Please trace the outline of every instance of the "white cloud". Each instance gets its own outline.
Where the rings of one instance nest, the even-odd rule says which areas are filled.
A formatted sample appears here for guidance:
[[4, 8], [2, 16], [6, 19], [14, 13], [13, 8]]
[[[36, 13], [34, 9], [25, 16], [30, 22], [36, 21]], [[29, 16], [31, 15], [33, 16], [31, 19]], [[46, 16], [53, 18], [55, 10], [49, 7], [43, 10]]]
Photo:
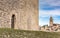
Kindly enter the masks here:
[[53, 16], [54, 22], [55, 23], [60, 23], [60, 19], [59, 21], [60, 18], [57, 18], [57, 16], [60, 16], [60, 10], [47, 10], [49, 11], [45, 10], [39, 10], [39, 17], [40, 17], [42, 18], [40, 19], [39, 18], [39, 25], [44, 25], [49, 23], [46, 19], [46, 22], [45, 20], [43, 24], [43, 20], [41, 20], [43, 18], [44, 18], [48, 17]]
[[[55, 9], [53, 10], [39, 10], [39, 17], [43, 17], [41, 18], [53, 16], [54, 18], [54, 23], [60, 23], [60, 19], [59, 21], [60, 18], [56, 18], [56, 16], [60, 16], [60, 8], [58, 7], [54, 7], [56, 6], [60, 6], [60, 0], [40, 0], [40, 4], [44, 7], [44, 5], [49, 5], [49, 7], [53, 7]], [[39, 19], [39, 25], [43, 25], [49, 23], [47, 21], [43, 23], [43, 22], [44, 21]], [[58, 8], [59, 8], [59, 9], [58, 10]]]
[[47, 10], [49, 11], [45, 10], [39, 10], [39, 17], [42, 16], [40, 17], [44, 17], [55, 16], [60, 16], [60, 10]]
[[45, 4], [45, 3], [50, 5], [53, 6], [60, 6], [60, 0], [41, 0], [41, 3]]

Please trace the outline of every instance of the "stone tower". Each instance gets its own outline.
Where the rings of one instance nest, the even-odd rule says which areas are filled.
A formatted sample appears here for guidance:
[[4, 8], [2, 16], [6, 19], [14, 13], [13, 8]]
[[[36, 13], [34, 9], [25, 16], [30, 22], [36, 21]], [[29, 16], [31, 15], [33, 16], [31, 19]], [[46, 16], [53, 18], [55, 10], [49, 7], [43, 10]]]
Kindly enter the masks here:
[[51, 15], [50, 19], [49, 26], [53, 26], [53, 19]]
[[11, 28], [25, 30], [39, 30], [38, 23], [38, 0], [0, 0], [0, 28]]

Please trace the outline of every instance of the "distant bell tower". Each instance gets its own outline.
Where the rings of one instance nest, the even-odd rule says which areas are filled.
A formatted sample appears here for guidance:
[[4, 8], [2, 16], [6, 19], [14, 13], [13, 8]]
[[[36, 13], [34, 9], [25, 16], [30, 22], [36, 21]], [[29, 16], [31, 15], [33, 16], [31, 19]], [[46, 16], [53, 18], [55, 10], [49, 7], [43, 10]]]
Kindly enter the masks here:
[[53, 26], [53, 19], [51, 15], [50, 19], [49, 26]]

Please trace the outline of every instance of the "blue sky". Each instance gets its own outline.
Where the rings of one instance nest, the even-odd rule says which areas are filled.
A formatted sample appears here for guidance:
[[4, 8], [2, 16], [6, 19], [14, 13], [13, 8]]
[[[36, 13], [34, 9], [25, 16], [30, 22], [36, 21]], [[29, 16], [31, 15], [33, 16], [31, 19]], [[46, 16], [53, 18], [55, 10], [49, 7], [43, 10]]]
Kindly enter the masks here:
[[39, 25], [42, 26], [46, 24], [49, 24], [49, 19], [51, 15], [53, 18], [54, 23], [56, 23], [60, 24], [60, 0], [39, 0]]

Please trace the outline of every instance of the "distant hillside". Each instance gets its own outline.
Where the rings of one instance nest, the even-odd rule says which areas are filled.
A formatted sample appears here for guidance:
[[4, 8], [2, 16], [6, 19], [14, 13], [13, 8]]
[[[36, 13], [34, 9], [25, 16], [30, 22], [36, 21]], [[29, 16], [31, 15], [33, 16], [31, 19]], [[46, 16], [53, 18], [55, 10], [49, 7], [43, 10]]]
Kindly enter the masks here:
[[51, 33], [47, 32], [35, 31], [28, 31], [20, 30], [8, 29], [0, 29], [0, 38], [60, 38], [60, 33]]

